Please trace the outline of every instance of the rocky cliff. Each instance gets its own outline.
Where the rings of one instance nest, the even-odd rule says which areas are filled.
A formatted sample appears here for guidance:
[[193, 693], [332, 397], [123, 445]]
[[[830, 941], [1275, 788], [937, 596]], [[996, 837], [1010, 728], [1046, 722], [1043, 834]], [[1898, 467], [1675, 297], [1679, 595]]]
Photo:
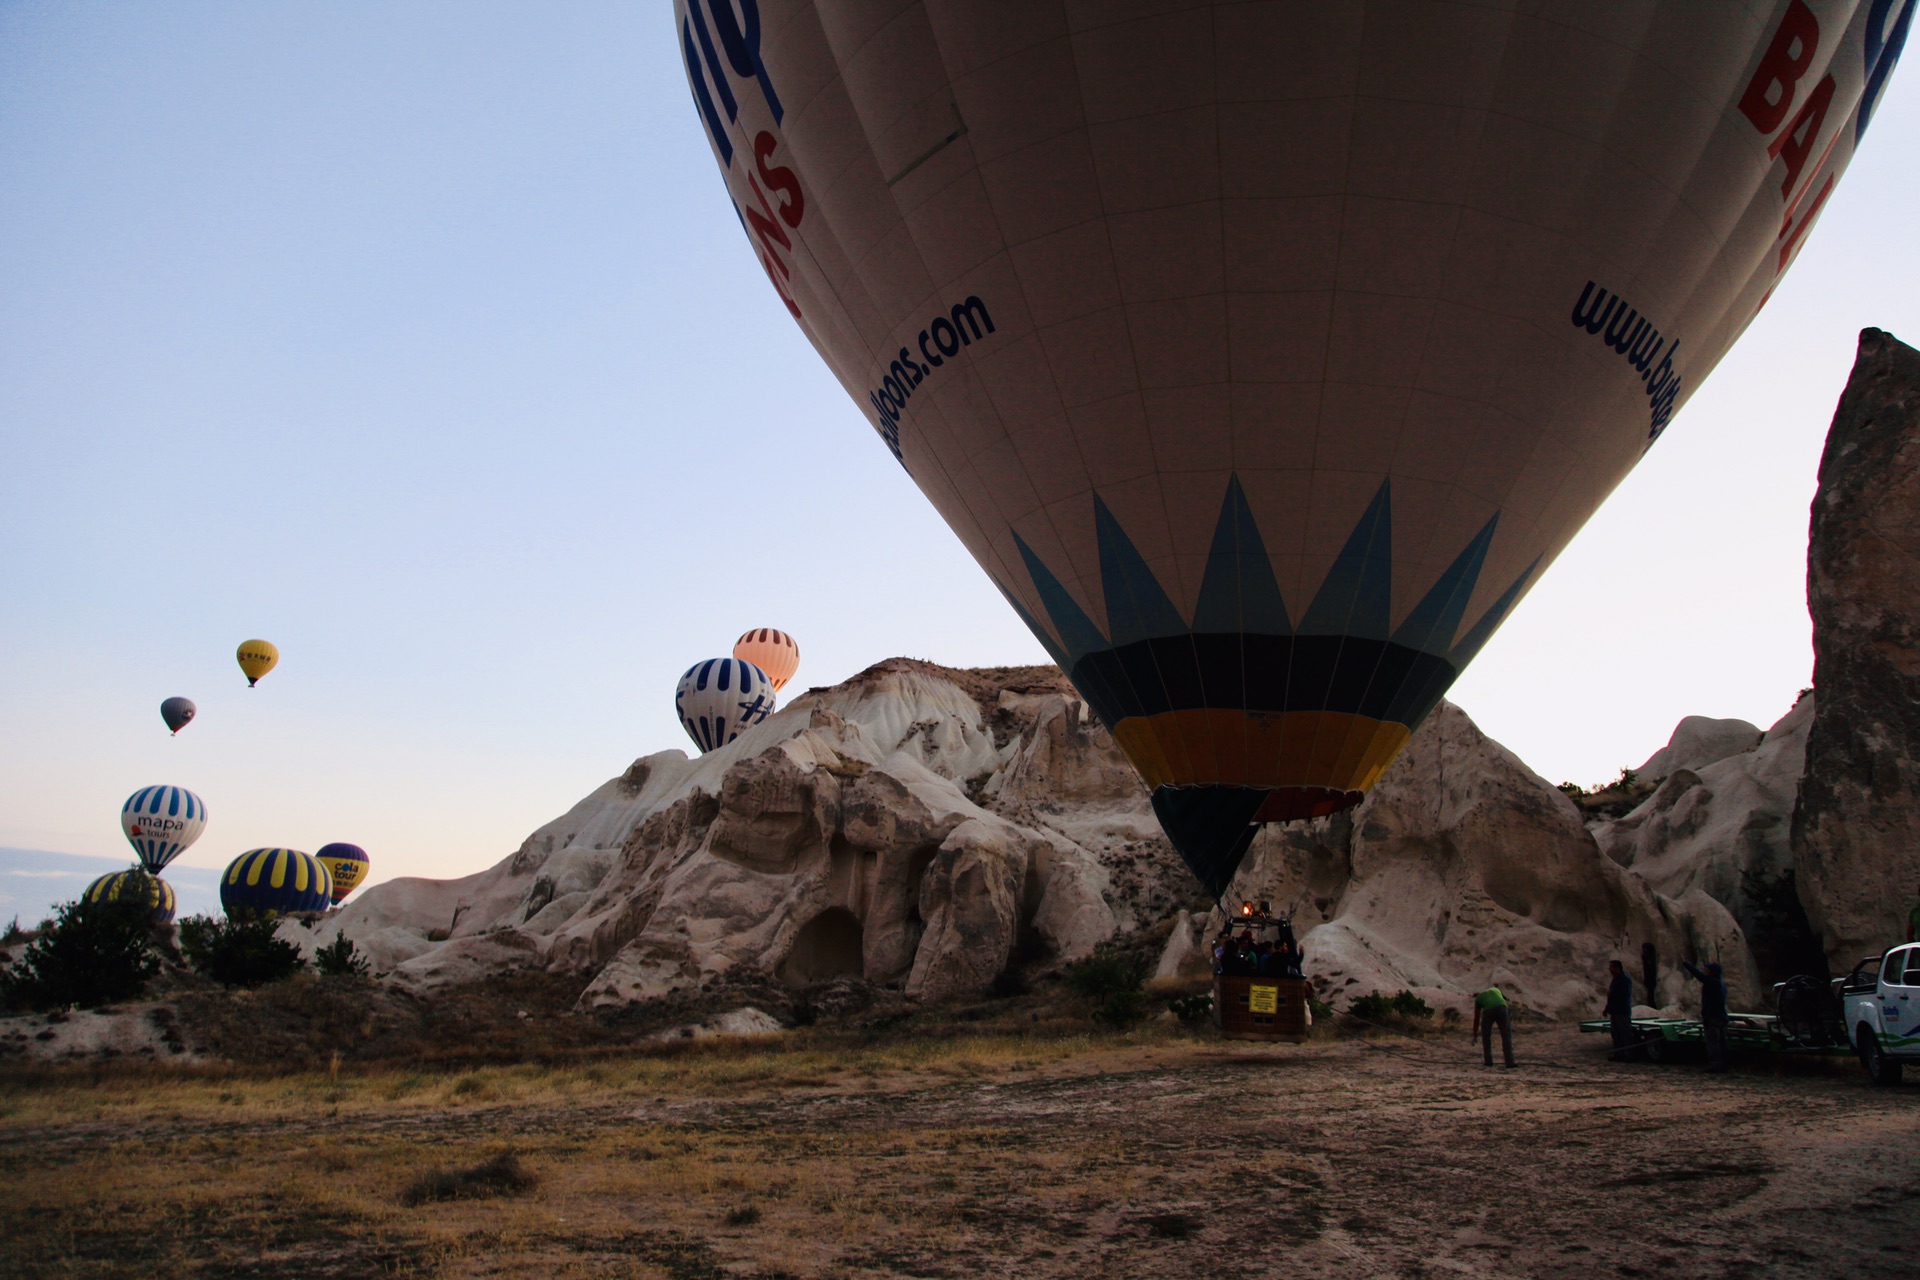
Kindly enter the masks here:
[[[851, 978], [930, 998], [981, 991], [1011, 964], [1042, 966], [1081, 955], [1116, 934], [1165, 936], [1159, 970], [1167, 978], [1204, 973], [1203, 944], [1220, 922], [1160, 833], [1139, 777], [1054, 668], [958, 671], [896, 658], [833, 688], [813, 690], [732, 744], [698, 759], [670, 750], [637, 761], [489, 870], [457, 881], [396, 880], [370, 889], [331, 919], [400, 982], [424, 988], [460, 983], [497, 968], [540, 968], [591, 975], [583, 1005], [606, 1009], [687, 991], [734, 971], [766, 973], [797, 987]], [[1663, 958], [1720, 956], [1741, 1001], [1760, 996], [1753, 966], [1721, 882], [1677, 843], [1706, 827], [1657, 823], [1650, 812], [1592, 832], [1566, 798], [1444, 703], [1365, 805], [1347, 815], [1262, 832], [1229, 896], [1261, 898], [1298, 911], [1313, 975], [1333, 994], [1411, 988], [1443, 1006], [1494, 980], [1534, 1009], [1560, 1016], [1588, 1011], [1606, 960], [1653, 942]], [[1703, 766], [1774, 778], [1777, 760]], [[1715, 782], [1726, 814], [1746, 799], [1745, 783]], [[1784, 825], [1791, 785], [1766, 792], [1774, 825]], [[1659, 1002], [1677, 1001], [1683, 989], [1669, 973]], [[297, 934], [307, 944], [333, 936], [325, 926]]]
[[1856, 362], [1828, 435], [1811, 516], [1807, 594], [1814, 625], [1815, 683], [1820, 699], [1808, 736], [1806, 768], [1790, 833], [1803, 901], [1834, 966], [1846, 966], [1904, 936], [1906, 911], [1920, 895], [1920, 354], [1879, 330], [1862, 332]]

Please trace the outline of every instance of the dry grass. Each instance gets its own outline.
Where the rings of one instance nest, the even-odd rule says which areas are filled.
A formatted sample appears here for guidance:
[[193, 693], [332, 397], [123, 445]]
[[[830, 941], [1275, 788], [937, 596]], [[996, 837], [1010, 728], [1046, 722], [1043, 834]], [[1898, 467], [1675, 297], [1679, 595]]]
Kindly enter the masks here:
[[[1911, 1119], [1888, 1126], [1885, 1094], [1826, 1077], [1745, 1076], [1703, 1089], [1694, 1073], [1606, 1066], [1594, 1037], [1562, 1036], [1561, 1061], [1542, 1061], [1542, 1038], [1522, 1038], [1527, 1071], [1483, 1073], [1464, 1039], [1228, 1046], [1156, 1028], [1127, 1036], [985, 1034], [853, 1045], [803, 1033], [771, 1042], [710, 1043], [592, 1062], [447, 1070], [342, 1069], [277, 1077], [150, 1072], [41, 1080], [10, 1092], [0, 1142], [11, 1191], [0, 1199], [0, 1276], [603, 1277], [1160, 1276], [1205, 1272], [1252, 1246], [1276, 1274], [1416, 1274], [1429, 1258], [1453, 1274], [1767, 1274], [1801, 1236], [1770, 1186], [1798, 1204], [1815, 1184], [1849, 1209], [1852, 1240], [1903, 1239], [1917, 1214], [1903, 1190], [1920, 1172]], [[1894, 1275], [1870, 1253], [1821, 1259], [1820, 1274]], [[1842, 1169], [1822, 1135], [1862, 1133], [1872, 1119], [1878, 1134]], [[1689, 1179], [1685, 1216], [1666, 1219], [1672, 1183]]]

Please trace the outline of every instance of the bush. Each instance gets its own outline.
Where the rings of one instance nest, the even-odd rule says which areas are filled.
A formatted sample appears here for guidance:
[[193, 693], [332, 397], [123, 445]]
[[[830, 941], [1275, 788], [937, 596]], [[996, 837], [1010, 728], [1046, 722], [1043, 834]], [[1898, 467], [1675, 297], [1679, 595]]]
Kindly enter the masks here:
[[97, 902], [82, 900], [60, 905], [56, 917], [25, 950], [19, 962], [0, 976], [0, 1001], [10, 1007], [27, 1007], [43, 1010], [74, 1005], [92, 1007], [137, 997], [160, 966], [160, 955], [154, 943], [151, 909], [146, 903], [121, 900]]
[[1147, 958], [1141, 954], [1125, 952], [1103, 943], [1089, 957], [1070, 966], [1067, 972], [1067, 987], [1093, 1005], [1092, 1016], [1096, 1022], [1118, 1029], [1130, 1027], [1144, 1018], [1147, 1011], [1147, 1000], [1143, 987], [1148, 968]]
[[1409, 991], [1404, 990], [1390, 997], [1374, 992], [1351, 1000], [1348, 1011], [1354, 1017], [1371, 1022], [1382, 1022], [1392, 1018], [1404, 1020], [1431, 1019], [1435, 1012], [1426, 1002]]
[[319, 974], [329, 977], [362, 978], [367, 977], [371, 969], [368, 960], [358, 952], [353, 942], [345, 938], [344, 933], [336, 933], [336, 938], [331, 944], [315, 949], [315, 967]]
[[402, 1192], [401, 1203], [411, 1207], [434, 1201], [481, 1198], [516, 1195], [532, 1188], [537, 1182], [536, 1176], [520, 1164], [515, 1154], [509, 1150], [481, 1164], [465, 1170], [448, 1171], [436, 1167], [419, 1176]]
[[1191, 1028], [1199, 1028], [1211, 1023], [1213, 1008], [1213, 994], [1209, 991], [1175, 998], [1169, 1004], [1169, 1009], [1184, 1026]]
[[988, 988], [988, 994], [991, 998], [1000, 999], [1013, 998], [1029, 994], [1030, 986], [1023, 974], [1010, 964], [994, 977]]
[[274, 936], [275, 924], [269, 920], [234, 921], [195, 916], [179, 923], [179, 943], [182, 954], [195, 970], [229, 988], [236, 986], [254, 987], [285, 979], [306, 966], [298, 948]]

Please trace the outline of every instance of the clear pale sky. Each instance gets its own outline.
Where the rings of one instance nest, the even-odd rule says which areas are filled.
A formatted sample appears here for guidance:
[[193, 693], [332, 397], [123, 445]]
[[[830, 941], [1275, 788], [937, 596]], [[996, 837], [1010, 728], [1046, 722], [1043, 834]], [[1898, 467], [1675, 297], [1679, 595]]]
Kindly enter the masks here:
[[[689, 97], [666, 5], [9, 3], [0, 17], [0, 845], [122, 856], [118, 806], [139, 785], [177, 781], [207, 798], [213, 822], [183, 863], [217, 867], [250, 846], [354, 840], [373, 852], [375, 879], [481, 870], [637, 756], [688, 745], [670, 710], [674, 680], [752, 625], [790, 629], [804, 648], [798, 685], [831, 683], [897, 653], [963, 666], [1046, 661], [1042, 651], [912, 485], [786, 315], [741, 236]], [[1920, 342], [1920, 70], [1889, 87], [1865, 143], [1788, 278], [1743, 340], [1454, 688], [1452, 698], [1549, 780], [1598, 781], [1646, 757], [1687, 713], [1773, 722], [1812, 676], [1803, 564], [1819, 448], [1863, 325]], [[282, 665], [249, 692], [232, 651], [252, 635], [278, 643]], [[169, 739], [156, 709], [172, 693], [196, 699], [201, 718]]]

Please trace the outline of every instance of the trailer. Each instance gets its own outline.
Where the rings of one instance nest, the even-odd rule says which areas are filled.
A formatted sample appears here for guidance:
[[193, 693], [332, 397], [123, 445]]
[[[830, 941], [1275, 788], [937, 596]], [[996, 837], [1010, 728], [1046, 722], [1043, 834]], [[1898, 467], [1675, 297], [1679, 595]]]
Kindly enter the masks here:
[[[1825, 1033], [1827, 1028], [1789, 1024], [1770, 1014], [1736, 1013], [1728, 1017], [1727, 1042], [1728, 1052], [1739, 1052], [1810, 1056], [1850, 1056], [1854, 1049], [1842, 1039]], [[1704, 1056], [1704, 1026], [1700, 1019], [1633, 1018], [1631, 1022], [1637, 1042], [1651, 1062], [1668, 1063], [1696, 1060]], [[1611, 1033], [1611, 1021], [1603, 1018], [1582, 1021], [1579, 1026], [1583, 1033]]]

